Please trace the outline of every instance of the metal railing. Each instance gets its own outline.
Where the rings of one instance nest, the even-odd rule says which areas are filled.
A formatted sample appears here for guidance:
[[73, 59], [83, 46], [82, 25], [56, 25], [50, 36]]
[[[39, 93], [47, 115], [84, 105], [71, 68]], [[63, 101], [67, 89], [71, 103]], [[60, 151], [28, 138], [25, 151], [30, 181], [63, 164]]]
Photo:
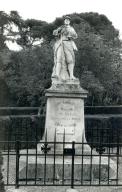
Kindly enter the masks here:
[[[1, 121], [0, 124], [0, 135], [1, 133], [1, 129], [3, 129], [3, 133], [4, 133], [2, 138], [5, 138], [2, 140], [9, 141], [14, 141], [18, 140], [23, 141], [40, 141], [42, 137], [44, 132], [45, 116], [29, 115], [30, 116], [24, 115], [22, 116], [10, 116], [9, 119]], [[99, 148], [98, 147], [94, 144], [101, 141], [101, 142], [106, 143], [112, 143], [112, 146], [116, 145], [116, 143], [122, 143], [122, 116], [114, 119], [113, 117], [111, 118], [103, 116], [101, 117], [97, 117], [94, 115], [90, 116], [86, 116], [85, 119], [85, 133], [87, 141], [90, 146], [90, 143], [94, 143], [93, 147]], [[28, 147], [33, 148], [35, 144], [31, 143], [30, 142]], [[12, 143], [11, 144], [11, 149], [13, 148], [14, 150], [15, 146], [15, 142], [14, 142]], [[20, 146], [24, 149], [25, 148], [24, 143]], [[8, 147], [5, 144], [3, 148], [4, 150]], [[115, 152], [111, 147], [111, 151], [113, 150], [113, 154]]]
[[[41, 140], [44, 130], [44, 126], [45, 116], [31, 115], [29, 112], [29, 115], [9, 115], [8, 123], [6, 120], [0, 122], [0, 129], [4, 128], [3, 129], [3, 133], [5, 133], [3, 141], [0, 141], [0, 149], [2, 149], [3, 161], [3, 172], [4, 184], [17, 187], [22, 186], [71, 186], [72, 188], [75, 186], [122, 186], [122, 130], [121, 128], [122, 118], [121, 114], [117, 115], [99, 115], [85, 115], [85, 127], [87, 143], [81, 138], [81, 143], [73, 142], [67, 142], [65, 139], [65, 133], [62, 142], [58, 142], [55, 134], [53, 142], [49, 142], [45, 135], [45, 141], [39, 142]], [[86, 149], [89, 143], [90, 147], [88, 151]]]
[[[87, 150], [88, 144], [83, 142], [82, 143], [70, 142], [66, 142], [64, 139], [62, 143], [57, 141], [51, 142], [46, 141], [41, 142], [31, 141], [21, 141], [17, 140], [14, 144], [15, 144], [15, 150], [11, 150], [10, 146], [12, 142], [7, 141], [8, 149], [3, 152], [4, 166], [3, 164], [4, 172], [3, 170], [4, 182], [5, 185], [15, 186], [17, 188], [20, 186], [71, 186], [72, 188], [75, 186], [122, 186], [122, 178], [121, 174], [122, 168], [122, 156], [120, 153], [120, 146], [117, 142], [114, 148], [114, 153], [111, 153], [111, 148], [113, 144], [109, 145], [106, 143], [94, 143], [95, 145], [102, 146], [108, 145], [107, 150], [105, 151], [96, 152], [95, 148], [88, 148], [91, 150]], [[29, 143], [37, 145], [36, 148], [30, 149], [29, 147]], [[26, 147], [23, 151], [20, 146], [23, 145], [23, 142]], [[4, 145], [4, 142], [0, 142], [1, 146]], [[90, 144], [93, 145], [93, 143]]]

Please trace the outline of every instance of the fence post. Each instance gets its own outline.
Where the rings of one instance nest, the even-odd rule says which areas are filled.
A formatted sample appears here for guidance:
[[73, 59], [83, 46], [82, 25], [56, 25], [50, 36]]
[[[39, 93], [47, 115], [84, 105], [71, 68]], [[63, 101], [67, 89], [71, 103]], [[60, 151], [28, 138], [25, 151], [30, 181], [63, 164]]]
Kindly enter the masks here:
[[72, 170], [71, 175], [71, 187], [73, 190], [74, 186], [74, 162], [75, 148], [75, 142], [73, 140], [72, 145], [72, 168], [71, 172]]
[[116, 181], [116, 185], [118, 185], [119, 173], [119, 156], [120, 148], [119, 143], [120, 145], [119, 141], [120, 143], [120, 139], [119, 135], [120, 137], [119, 131], [117, 126], [117, 168]]
[[18, 139], [16, 142], [16, 179], [15, 188], [19, 188], [19, 159], [20, 155], [19, 152], [20, 142]]

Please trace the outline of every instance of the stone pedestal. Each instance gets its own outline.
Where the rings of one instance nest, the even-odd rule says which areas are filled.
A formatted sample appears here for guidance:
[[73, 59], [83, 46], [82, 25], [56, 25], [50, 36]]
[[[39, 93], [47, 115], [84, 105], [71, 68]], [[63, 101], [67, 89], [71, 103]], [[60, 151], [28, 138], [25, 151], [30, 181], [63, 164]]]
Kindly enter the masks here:
[[[89, 146], [84, 138], [84, 100], [87, 96], [87, 91], [81, 88], [78, 80], [68, 81], [58, 81], [54, 78], [51, 89], [46, 90], [47, 101], [46, 116], [45, 132], [42, 143], [46, 141], [50, 143], [48, 147], [50, 150], [45, 155], [41, 149], [41, 144], [38, 144], [37, 151], [33, 152], [28, 151], [28, 178], [34, 179], [35, 175], [35, 161], [36, 163], [36, 179], [42, 181], [43, 181], [46, 174], [46, 182], [62, 182], [62, 177], [66, 184], [71, 184], [72, 165], [74, 165], [74, 181], [79, 183], [86, 181], [92, 181], [98, 180], [100, 176], [102, 180], [107, 180], [109, 175], [109, 179], [116, 179], [116, 164], [112, 160], [105, 157], [101, 157], [97, 154], [95, 157], [95, 152], [90, 150], [92, 149]], [[20, 172], [20, 177], [21, 179], [25, 176], [26, 168], [24, 165], [23, 168]], [[20, 158], [26, 165], [26, 157], [22, 156]], [[73, 149], [75, 150], [74, 163], [72, 159], [73, 156]], [[74, 148], [72, 148], [72, 142], [74, 141], [76, 142]], [[68, 151], [68, 148], [71, 154], [65, 154], [66, 150]], [[35, 153], [38, 156], [30, 156]], [[82, 145], [82, 141], [86, 143], [85, 145]], [[66, 142], [71, 142], [70, 144]], [[92, 157], [90, 156], [92, 152]]]
[[[47, 141], [52, 142], [56, 139], [57, 142], [63, 142], [64, 138], [64, 133], [65, 135], [65, 142], [71, 142], [73, 141], [78, 142], [82, 142], [83, 133], [84, 129], [84, 100], [87, 96], [87, 91], [81, 88], [80, 85], [79, 80], [61, 81], [56, 82], [53, 79], [53, 83], [51, 88], [47, 90], [46, 91], [47, 100], [46, 117], [45, 132], [47, 132]], [[61, 145], [56, 146], [60, 149]]]
[[[31, 155], [36, 153], [37, 152], [33, 150], [29, 150], [28, 155], [29, 153], [28, 160], [28, 166], [26, 167], [27, 158], [24, 155], [25, 151], [23, 149], [20, 154], [20, 161], [22, 165], [21, 168], [19, 176], [20, 179], [25, 179], [26, 181], [26, 170], [27, 172], [27, 176], [30, 180], [30, 181], [35, 179], [35, 173], [37, 181], [44, 182], [44, 178], [46, 179], [45, 180], [48, 184], [53, 182], [54, 180], [58, 183], [56, 184], [62, 183], [62, 179], [64, 180], [64, 184], [71, 184], [72, 170], [72, 157], [68, 156], [64, 156], [64, 160], [62, 156], [57, 156], [56, 155], [55, 160], [53, 154], [49, 156], [50, 155], [46, 156], [46, 166], [45, 163], [45, 156], [41, 156], [35, 157], [37, 156]], [[95, 184], [98, 183], [100, 178], [100, 182], [105, 182], [106, 185], [108, 181], [108, 178], [114, 182], [117, 176], [117, 165], [111, 158], [108, 165], [108, 157], [100, 156], [102, 157], [96, 156], [91, 158], [86, 156], [82, 157], [75, 156], [74, 163], [74, 184], [85, 184], [89, 184], [90, 181]], [[37, 165], [35, 164], [37, 161]], [[54, 168], [55, 165], [55, 170]]]

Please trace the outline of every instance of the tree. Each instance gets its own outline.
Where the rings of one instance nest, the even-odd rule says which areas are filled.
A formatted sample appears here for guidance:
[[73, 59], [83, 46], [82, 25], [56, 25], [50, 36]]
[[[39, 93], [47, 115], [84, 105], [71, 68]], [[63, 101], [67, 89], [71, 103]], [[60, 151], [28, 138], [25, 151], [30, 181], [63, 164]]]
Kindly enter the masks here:
[[30, 106], [28, 105], [35, 106], [39, 106], [40, 100], [41, 99], [43, 99], [44, 91], [45, 89], [50, 87], [51, 83], [51, 74], [53, 66], [53, 57], [51, 57], [52, 53], [52, 50], [48, 44], [43, 44], [41, 48], [39, 47], [38, 47], [34, 49], [22, 50], [23, 51], [16, 53], [15, 51], [11, 56], [9, 66], [10, 66], [6, 72], [6, 80], [9, 87], [11, 87], [11, 94], [13, 95], [14, 99], [19, 106], [26, 106], [24, 105]]
[[[120, 90], [122, 90], [122, 60], [120, 54], [122, 49], [121, 42], [119, 38], [119, 33], [108, 19], [106, 16], [95, 13], [83, 13], [79, 14], [75, 13], [70, 15], [72, 20], [72, 24], [76, 30], [78, 34], [78, 39], [76, 43], [78, 47], [78, 51], [76, 55], [75, 76], [79, 78], [82, 86], [89, 91], [89, 96], [87, 102], [88, 105], [97, 105], [120, 104], [122, 100], [122, 94]], [[12, 12], [9, 16], [9, 24], [12, 25], [13, 23], [17, 26], [18, 30], [16, 33], [13, 30], [11, 33], [18, 44], [22, 46], [22, 51], [18, 52], [13, 52], [9, 58], [9, 62], [3, 62], [6, 67], [4, 72], [6, 76], [6, 82], [10, 90], [17, 105], [39, 105], [40, 100], [41, 99], [41, 103], [44, 97], [44, 90], [51, 85], [51, 73], [53, 66], [53, 51], [52, 46], [54, 42], [54, 38], [52, 34], [54, 29], [63, 24], [63, 18], [56, 18], [55, 22], [49, 23], [45, 23], [47, 22], [31, 19], [23, 20], [16, 12]], [[6, 40], [8, 37], [6, 34]]]

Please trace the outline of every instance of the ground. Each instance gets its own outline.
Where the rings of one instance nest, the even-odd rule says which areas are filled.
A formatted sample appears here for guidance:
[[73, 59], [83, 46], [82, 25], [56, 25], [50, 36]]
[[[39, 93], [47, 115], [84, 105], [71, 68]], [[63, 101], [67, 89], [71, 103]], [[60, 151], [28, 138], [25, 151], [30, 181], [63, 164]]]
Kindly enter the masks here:
[[[19, 189], [15, 189], [15, 187], [6, 187], [6, 192], [64, 192], [70, 187], [30, 187], [26, 186], [28, 187], [20, 187]], [[122, 187], [82, 187], [78, 188], [74, 188], [78, 190], [78, 192], [122, 192]]]

